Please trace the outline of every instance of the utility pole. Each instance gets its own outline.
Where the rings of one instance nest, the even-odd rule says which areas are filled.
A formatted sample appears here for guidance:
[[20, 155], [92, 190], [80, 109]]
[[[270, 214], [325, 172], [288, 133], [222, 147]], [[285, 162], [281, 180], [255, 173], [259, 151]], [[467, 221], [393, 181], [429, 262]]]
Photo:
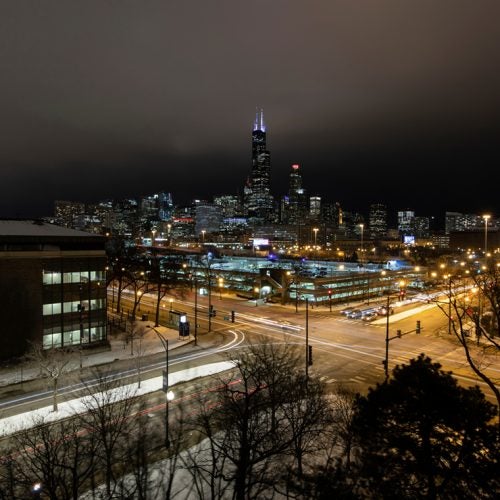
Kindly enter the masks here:
[[164, 391], [166, 396], [165, 417], [165, 447], [166, 449], [170, 448], [169, 429], [169, 402], [173, 397], [173, 393], [169, 389], [169, 369], [168, 346], [168, 340], [160, 333], [156, 330], [154, 330], [157, 335], [161, 341], [165, 352], [165, 369], [163, 375], [163, 393]]
[[194, 324], [195, 322], [194, 329], [194, 345], [197, 346], [197, 327], [198, 329], [197, 320], [197, 300], [198, 292], [197, 281], [195, 277], [194, 279], [194, 287], [195, 291], [194, 304]]

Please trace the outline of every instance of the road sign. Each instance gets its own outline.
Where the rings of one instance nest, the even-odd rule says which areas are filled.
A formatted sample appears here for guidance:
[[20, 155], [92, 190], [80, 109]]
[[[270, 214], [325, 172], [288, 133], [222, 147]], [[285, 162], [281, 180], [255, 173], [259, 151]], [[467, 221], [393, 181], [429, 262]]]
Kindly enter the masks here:
[[162, 391], [166, 393], [168, 392], [168, 375], [167, 370], [163, 370], [163, 378]]

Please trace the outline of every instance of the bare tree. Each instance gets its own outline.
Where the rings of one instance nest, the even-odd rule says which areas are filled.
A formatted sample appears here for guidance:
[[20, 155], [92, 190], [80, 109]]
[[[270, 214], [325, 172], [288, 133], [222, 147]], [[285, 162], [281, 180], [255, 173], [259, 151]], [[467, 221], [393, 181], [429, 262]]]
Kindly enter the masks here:
[[69, 370], [69, 366], [72, 361], [76, 359], [77, 355], [76, 351], [70, 348], [58, 349], [43, 349], [42, 345], [38, 343], [32, 343], [26, 358], [36, 362], [40, 369], [41, 374], [47, 376], [52, 380], [53, 390], [53, 412], [58, 411], [58, 391], [59, 379]]
[[273, 490], [280, 490], [276, 479], [287, 480], [290, 467], [301, 468], [303, 456], [316, 450], [313, 439], [325, 424], [328, 407], [321, 385], [312, 378], [305, 380], [303, 349], [287, 344], [273, 344], [259, 338], [259, 343], [249, 345], [247, 350], [241, 352], [236, 364], [234, 376], [220, 379], [219, 388], [211, 393], [211, 399], [200, 402], [201, 408], [192, 426], [205, 439], [198, 452], [192, 458], [191, 470], [195, 473], [199, 488], [209, 487], [211, 498], [222, 498], [229, 487], [237, 499], [270, 495]]
[[15, 487], [11, 489], [11, 499], [18, 498], [27, 498], [34, 482], [39, 480], [43, 487], [44, 495], [51, 499], [58, 500], [77, 500], [79, 496], [88, 486], [87, 482], [92, 473], [93, 461], [93, 453], [92, 440], [86, 435], [81, 433], [78, 418], [71, 418], [47, 423], [40, 417], [33, 421], [31, 428], [12, 435], [10, 459], [10, 473], [15, 479]]
[[97, 477], [104, 482], [107, 498], [111, 496], [118, 486], [116, 480], [123, 473], [122, 466], [126, 463], [128, 438], [134, 427], [134, 419], [130, 417], [137, 405], [135, 391], [128, 387], [122, 387], [119, 380], [113, 377], [111, 373], [95, 370], [93, 380], [85, 382], [85, 395], [82, 400], [85, 410], [81, 415], [81, 423], [83, 427], [95, 440], [95, 459], [100, 469], [102, 468], [102, 477]]
[[[467, 362], [473, 371], [489, 388], [495, 396], [499, 410], [500, 408], [500, 379], [489, 367], [497, 364], [500, 353], [500, 332], [499, 328], [500, 312], [500, 270], [493, 262], [489, 261], [479, 269], [469, 268], [466, 276], [447, 277], [448, 283], [445, 300], [438, 298], [434, 301], [448, 319], [448, 328], [462, 347]], [[471, 321], [475, 326], [476, 343], [471, 335], [470, 326]], [[486, 324], [483, 320], [485, 314], [494, 319]], [[499, 422], [499, 437], [500, 435], [500, 420]]]

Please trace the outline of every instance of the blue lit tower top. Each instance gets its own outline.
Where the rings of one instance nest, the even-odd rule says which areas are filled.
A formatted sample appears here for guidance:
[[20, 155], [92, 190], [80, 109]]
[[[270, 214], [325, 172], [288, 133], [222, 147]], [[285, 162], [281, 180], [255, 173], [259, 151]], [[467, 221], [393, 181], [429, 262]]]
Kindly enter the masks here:
[[257, 109], [252, 134], [252, 168], [250, 177], [248, 198], [247, 199], [247, 209], [249, 215], [265, 221], [268, 220], [273, 209], [273, 199], [270, 190], [270, 174], [271, 170], [270, 163], [270, 154], [266, 147], [266, 130], [263, 109]]

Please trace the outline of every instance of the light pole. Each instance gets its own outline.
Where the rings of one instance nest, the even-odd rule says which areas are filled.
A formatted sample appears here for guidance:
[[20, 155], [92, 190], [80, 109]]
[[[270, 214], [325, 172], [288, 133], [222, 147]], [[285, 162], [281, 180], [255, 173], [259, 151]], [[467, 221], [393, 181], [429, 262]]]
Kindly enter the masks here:
[[221, 276], [219, 279], [218, 277], [219, 294], [220, 300], [222, 300], [222, 291], [224, 280]]
[[451, 315], [452, 295], [452, 278], [451, 274], [450, 274], [446, 276], [448, 279], [448, 293], [449, 297], [448, 304], [448, 334], [452, 334], [452, 320]]
[[166, 396], [165, 427], [165, 448], [170, 448], [169, 429], [169, 420], [168, 416], [169, 412], [169, 401], [173, 399], [174, 395], [172, 391], [169, 391], [169, 370], [168, 347], [168, 340], [163, 335], [153, 328], [162, 343], [163, 347], [165, 351], [165, 369], [163, 375], [163, 385], [162, 389]]
[[484, 249], [485, 257], [487, 254], [487, 239], [488, 225], [488, 221], [491, 217], [491, 215], [487, 214], [486, 214], [482, 216], [485, 222], [485, 226], [484, 245]]
[[316, 248], [317, 244], [317, 234], [319, 230], [318, 228], [313, 228], [314, 236], [314, 245]]
[[363, 263], [363, 254], [364, 248], [363, 250], [364, 240], [363, 242], [364, 234], [364, 225], [362, 222], [360, 225], [359, 223], [360, 231], [360, 237], [361, 245], [360, 249], [361, 255], [361, 260]]
[[201, 230], [202, 238], [202, 245], [204, 245], [205, 241], [205, 236], [206, 230]]
[[257, 308], [258, 304], [258, 300], [260, 297], [260, 289], [259, 287], [255, 287], [254, 290], [255, 294], [256, 294], [255, 305]]
[[308, 331], [308, 299], [306, 296], [305, 301], [306, 308], [305, 317], [305, 328], [306, 350], [306, 354], [305, 358], [306, 364], [306, 382], [308, 379], [308, 369], [310, 362], [309, 346]]
[[198, 290], [196, 277], [194, 277], [194, 292], [195, 290], [194, 304], [194, 345], [197, 346], [197, 313], [198, 309], [197, 306], [197, 302]]
[[386, 312], [386, 326], [385, 349], [385, 357], [384, 366], [385, 380], [387, 383], [389, 375], [388, 367], [389, 347], [389, 326], [390, 304], [390, 298], [388, 295], [387, 299]]

